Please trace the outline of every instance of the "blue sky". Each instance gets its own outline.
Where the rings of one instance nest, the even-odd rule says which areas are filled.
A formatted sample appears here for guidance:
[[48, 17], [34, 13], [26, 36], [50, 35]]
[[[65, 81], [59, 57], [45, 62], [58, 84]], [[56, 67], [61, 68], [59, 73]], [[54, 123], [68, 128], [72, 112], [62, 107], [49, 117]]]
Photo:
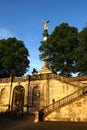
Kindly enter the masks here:
[[38, 48], [40, 45], [40, 43], [43, 39], [42, 35], [43, 31], [43, 27], [42, 20], [46, 20], [44, 21], [50, 20], [49, 25], [49, 29], [48, 31], [50, 35], [55, 28], [55, 26], [57, 26], [64, 22], [68, 23], [70, 26], [74, 26], [78, 28], [79, 32], [84, 26], [85, 28], [87, 21], [87, 0], [0, 0], [0, 39], [11, 37], [15, 37], [20, 40], [23, 40], [26, 47], [28, 48], [30, 55], [29, 60], [30, 58], [30, 68], [27, 74], [31, 74], [31, 73], [34, 67], [35, 68], [39, 71], [42, 66], [42, 61], [40, 61], [39, 56], [40, 52], [39, 52]]

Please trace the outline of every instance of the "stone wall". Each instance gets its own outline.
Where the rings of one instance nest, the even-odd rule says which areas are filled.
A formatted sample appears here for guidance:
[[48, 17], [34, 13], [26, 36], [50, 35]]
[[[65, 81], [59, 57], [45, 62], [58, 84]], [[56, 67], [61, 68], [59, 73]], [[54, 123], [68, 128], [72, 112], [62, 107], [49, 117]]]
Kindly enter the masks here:
[[53, 112], [47, 116], [46, 116], [44, 120], [46, 121], [50, 121], [48, 120], [53, 121], [87, 121], [87, 96], [82, 97], [84, 98], [79, 99], [72, 103], [70, 103], [70, 104], [65, 106], [60, 109], [58, 109]]
[[[11, 110], [13, 94], [13, 92], [16, 86], [22, 86], [24, 89], [25, 90], [24, 99], [23, 111], [27, 112], [38, 111], [43, 108], [53, 103], [53, 101], [57, 101], [57, 100], [61, 99], [66, 96], [87, 85], [87, 77], [83, 76], [84, 77], [77, 77], [67, 78], [54, 74], [50, 73], [52, 74], [36, 74], [31, 76], [17, 77], [13, 77], [13, 80], [12, 78], [0, 79], [0, 111], [4, 111], [8, 110], [10, 104], [10, 110]], [[73, 103], [68, 105], [64, 107], [59, 110], [57, 110], [45, 118], [45, 120], [67, 120], [65, 119], [71, 120], [77, 120], [77, 116], [81, 120], [87, 120], [85, 119], [87, 118], [83, 119], [83, 114], [85, 118], [85, 116], [87, 112], [86, 110], [87, 106], [83, 104], [86, 104], [87, 97], [82, 98], [84, 99], [79, 99], [79, 102], [77, 99], [76, 103]], [[74, 108], [76, 108], [75, 116], [76, 118], [74, 119], [73, 118], [71, 119], [70, 117], [74, 111]], [[36, 92], [36, 96], [37, 100], [35, 101], [32, 101], [36, 99], [33, 96], [34, 93], [34, 89]], [[38, 102], [36, 107], [34, 106], [36, 101], [39, 101]], [[78, 115], [78, 111], [80, 112], [81, 110], [81, 113], [79, 117], [77, 115]], [[71, 113], [68, 111], [72, 108]], [[78, 106], [82, 105], [81, 106], [81, 107]], [[81, 115], [81, 118], [80, 117]]]

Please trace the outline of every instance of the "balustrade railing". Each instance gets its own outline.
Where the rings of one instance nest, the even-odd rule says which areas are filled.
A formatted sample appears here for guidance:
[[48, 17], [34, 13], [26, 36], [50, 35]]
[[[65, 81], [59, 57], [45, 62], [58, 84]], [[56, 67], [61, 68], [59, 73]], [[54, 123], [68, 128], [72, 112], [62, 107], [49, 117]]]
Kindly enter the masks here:
[[83, 95], [87, 94], [87, 86], [86, 86], [82, 88], [67, 96], [59, 100], [48, 106], [47, 106], [39, 111], [42, 113], [44, 113], [44, 117], [45, 116], [49, 114], [55, 110], [59, 108], [59, 109], [64, 106], [72, 102], [78, 98], [83, 96]]

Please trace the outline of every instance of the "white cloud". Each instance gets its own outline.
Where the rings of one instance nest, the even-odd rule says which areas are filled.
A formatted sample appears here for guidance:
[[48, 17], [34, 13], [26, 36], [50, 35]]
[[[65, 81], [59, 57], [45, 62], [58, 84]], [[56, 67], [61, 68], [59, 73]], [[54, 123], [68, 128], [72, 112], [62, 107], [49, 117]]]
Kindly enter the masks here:
[[12, 34], [10, 33], [11, 32], [5, 29], [0, 29], [0, 39], [5, 39], [9, 37], [12, 37]]

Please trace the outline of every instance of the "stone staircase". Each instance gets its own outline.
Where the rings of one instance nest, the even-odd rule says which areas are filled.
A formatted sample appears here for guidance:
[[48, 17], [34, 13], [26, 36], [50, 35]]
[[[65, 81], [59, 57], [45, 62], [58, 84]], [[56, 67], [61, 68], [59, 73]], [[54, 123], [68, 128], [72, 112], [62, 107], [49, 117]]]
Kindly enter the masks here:
[[80, 89], [65, 97], [59, 100], [58, 100], [52, 104], [51, 104], [48, 106], [47, 106], [39, 111], [39, 119], [42, 120], [48, 115], [55, 111], [56, 110], [61, 108], [75, 101], [76, 101], [76, 99], [80, 98], [86, 95], [87, 95], [87, 86], [86, 86], [82, 88], [80, 88]]

